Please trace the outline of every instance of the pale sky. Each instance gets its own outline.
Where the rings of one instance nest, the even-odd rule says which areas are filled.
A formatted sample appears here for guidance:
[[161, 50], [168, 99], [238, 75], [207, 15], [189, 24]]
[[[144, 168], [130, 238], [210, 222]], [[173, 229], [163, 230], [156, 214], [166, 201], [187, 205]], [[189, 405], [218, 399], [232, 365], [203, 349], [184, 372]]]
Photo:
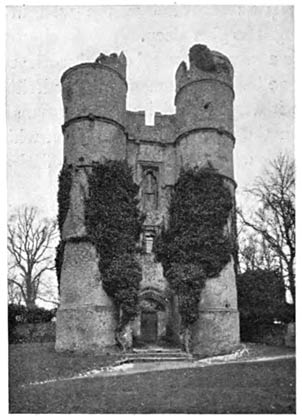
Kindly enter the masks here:
[[256, 176], [261, 174], [268, 161], [282, 151], [294, 156], [294, 55], [293, 8], [288, 6], [63, 6], [9, 6], [7, 10], [7, 49], [6, 58], [7, 80], [7, 150], [8, 214], [20, 205], [33, 205], [41, 209], [44, 216], [56, 217], [57, 176], [62, 164], [63, 140], [61, 129], [63, 122], [63, 109], [61, 95], [60, 77], [67, 68], [82, 62], [93, 62], [100, 52], [107, 53], [124, 51], [128, 64], [127, 70], [128, 88], [127, 109], [132, 110], [146, 110], [149, 123], [154, 112], [174, 113], [175, 71], [182, 60], [188, 61], [188, 49], [195, 43], [206, 44], [209, 48], [221, 52], [229, 57], [235, 69], [235, 100], [234, 104], [236, 145], [234, 150], [235, 174], [239, 193], [253, 182]]

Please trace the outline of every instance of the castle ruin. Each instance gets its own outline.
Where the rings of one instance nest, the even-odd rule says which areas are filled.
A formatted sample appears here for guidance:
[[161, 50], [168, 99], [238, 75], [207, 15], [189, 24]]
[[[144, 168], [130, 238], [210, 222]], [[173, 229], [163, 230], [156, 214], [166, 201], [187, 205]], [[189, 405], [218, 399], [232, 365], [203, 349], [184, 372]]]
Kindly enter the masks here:
[[[157, 343], [169, 333], [176, 338], [179, 331], [179, 315], [177, 311], [177, 301], [166, 282], [161, 264], [156, 262], [152, 249], [153, 240], [167, 218], [170, 196], [182, 167], [203, 167], [209, 164], [219, 172], [235, 198], [235, 184], [233, 169], [233, 152], [235, 141], [233, 133], [233, 67], [227, 57], [202, 45], [194, 45], [189, 52], [189, 66], [183, 61], [176, 70], [175, 114], [155, 113], [154, 126], [145, 125], [145, 112], [126, 110], [127, 81], [126, 76], [126, 58], [124, 54], [100, 55], [95, 62], [79, 64], [67, 70], [61, 78], [64, 109], [64, 161], [73, 167], [73, 180], [68, 214], [64, 224], [62, 238], [66, 242], [61, 275], [61, 302], [57, 315], [56, 350], [69, 350], [101, 349], [115, 344], [115, 317], [113, 303], [102, 288], [96, 251], [91, 243], [81, 239], [86, 235], [83, 202], [88, 192], [86, 171], [93, 163], [108, 160], [126, 160], [133, 169], [134, 180], [140, 187], [140, 210], [146, 214], [141, 242], [143, 251], [140, 257], [143, 274], [139, 296], [141, 312], [131, 324], [133, 336], [149, 343]], [[199, 305], [199, 318], [193, 329], [193, 354], [210, 355], [228, 352], [239, 343], [239, 322], [234, 265], [233, 259], [217, 277], [207, 280]], [[230, 230], [235, 227], [233, 212], [228, 226]]]

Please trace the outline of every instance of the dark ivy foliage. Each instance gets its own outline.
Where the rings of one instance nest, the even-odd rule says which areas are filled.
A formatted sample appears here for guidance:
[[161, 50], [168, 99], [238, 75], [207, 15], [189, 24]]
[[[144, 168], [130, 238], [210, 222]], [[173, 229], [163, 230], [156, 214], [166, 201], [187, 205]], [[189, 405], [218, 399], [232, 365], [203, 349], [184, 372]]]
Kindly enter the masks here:
[[60, 282], [61, 272], [63, 263], [64, 255], [65, 243], [60, 237], [60, 240], [57, 246], [56, 247], [55, 266], [56, 270], [58, 285], [58, 289], [60, 295]]
[[57, 217], [60, 234], [62, 233], [63, 226], [69, 209], [70, 201], [70, 194], [72, 183], [72, 166], [64, 162], [63, 166], [59, 174], [58, 179], [58, 192], [57, 196], [58, 202], [58, 217]]
[[198, 306], [201, 291], [205, 283], [205, 276], [201, 266], [193, 263], [185, 264], [179, 263], [171, 263], [169, 269], [165, 272], [167, 279], [171, 286], [178, 296], [179, 300], [179, 312], [182, 318], [183, 324], [186, 326], [195, 322], [198, 318]]
[[70, 202], [70, 194], [72, 183], [72, 167], [64, 162], [63, 166], [59, 174], [58, 181], [58, 192], [57, 196], [58, 202], [58, 224], [60, 235], [60, 241], [56, 248], [56, 256], [55, 261], [59, 292], [60, 290], [60, 279], [61, 271], [63, 260], [65, 243], [62, 239], [62, 231], [65, 220], [67, 216], [68, 211]]
[[103, 277], [103, 287], [108, 295], [113, 298], [117, 307], [122, 310], [122, 317], [119, 325], [121, 330], [125, 324], [126, 324], [135, 317], [138, 312], [138, 298], [139, 286], [142, 276], [141, 268], [135, 258], [135, 254], [122, 253], [114, 257], [104, 276]]
[[164, 272], [171, 286], [179, 296], [182, 319], [185, 325], [191, 324], [198, 318], [198, 305], [201, 290], [204, 286], [206, 278], [217, 276], [229, 261], [233, 250], [232, 239], [225, 233], [225, 229], [232, 205], [232, 197], [230, 191], [224, 184], [223, 178], [212, 168], [194, 168], [181, 172], [172, 197], [169, 212], [169, 225], [167, 229], [162, 231], [155, 241], [154, 250], [158, 260], [163, 264]]
[[125, 161], [108, 161], [103, 164], [95, 164], [88, 178], [89, 184], [89, 197], [85, 203], [85, 223], [89, 239], [94, 243], [99, 257], [99, 268], [102, 278], [104, 290], [112, 297], [118, 307], [122, 309], [123, 315], [123, 322], [132, 319], [136, 312], [139, 283], [141, 279], [141, 268], [135, 258], [135, 254], [137, 250], [137, 243], [139, 239], [143, 220], [140, 216], [137, 206], [138, 187], [133, 181], [131, 170]]

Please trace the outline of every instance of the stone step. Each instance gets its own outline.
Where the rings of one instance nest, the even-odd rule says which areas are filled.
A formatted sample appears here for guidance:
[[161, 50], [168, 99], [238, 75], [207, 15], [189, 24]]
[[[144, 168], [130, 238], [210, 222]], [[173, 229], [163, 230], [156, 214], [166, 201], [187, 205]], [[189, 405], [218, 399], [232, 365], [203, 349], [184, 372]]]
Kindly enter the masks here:
[[168, 357], [178, 357], [176, 358], [188, 357], [188, 354], [181, 352], [171, 352], [167, 353], [155, 352], [146, 352], [142, 353], [127, 353], [126, 356], [130, 358], [142, 357], [157, 357], [161, 358]]
[[120, 364], [130, 363], [151, 362], [156, 362], [171, 361], [175, 362], [186, 361], [191, 361], [194, 359], [190, 356], [177, 357], [171, 356], [134, 356], [130, 357], [126, 356], [126, 357], [118, 362]]
[[159, 349], [135, 349], [131, 352], [125, 353], [124, 357], [121, 361], [121, 363], [140, 362], [151, 362], [174, 361], [189, 361], [193, 360], [192, 355], [184, 352], [179, 349]]
[[170, 348], [152, 347], [150, 348], [134, 348], [133, 351], [135, 353], [151, 353], [149, 352], [156, 353], [178, 353], [185, 353], [179, 348]]

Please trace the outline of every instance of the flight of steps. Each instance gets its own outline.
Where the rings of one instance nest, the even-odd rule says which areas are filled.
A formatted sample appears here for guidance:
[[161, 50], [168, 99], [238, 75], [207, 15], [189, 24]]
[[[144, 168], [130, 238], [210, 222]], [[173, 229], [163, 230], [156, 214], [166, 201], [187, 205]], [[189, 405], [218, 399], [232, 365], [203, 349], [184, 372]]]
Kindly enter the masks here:
[[193, 359], [192, 355], [184, 352], [177, 348], [173, 348], [169, 349], [165, 348], [159, 348], [153, 348], [135, 349], [131, 352], [126, 352], [124, 358], [119, 363], [126, 363], [149, 362], [154, 362], [171, 361], [175, 362], [182, 361], [192, 361]]

